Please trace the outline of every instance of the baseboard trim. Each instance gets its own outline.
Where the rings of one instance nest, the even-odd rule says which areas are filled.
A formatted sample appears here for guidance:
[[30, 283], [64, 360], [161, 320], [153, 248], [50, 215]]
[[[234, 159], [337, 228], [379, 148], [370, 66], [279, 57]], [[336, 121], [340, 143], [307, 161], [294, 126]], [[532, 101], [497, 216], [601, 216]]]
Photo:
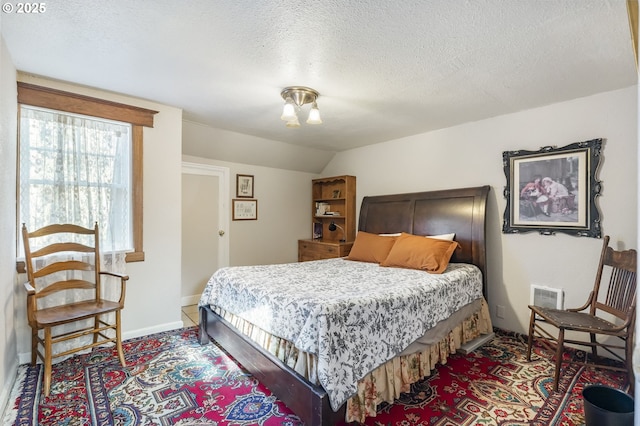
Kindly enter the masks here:
[[[183, 321], [174, 321], [176, 322], [167, 323], [155, 326], [132, 330], [122, 333], [122, 339], [125, 340], [162, 332], [176, 329], [185, 327]], [[31, 352], [27, 352], [18, 354], [18, 360], [20, 365], [30, 363], [31, 361]]]
[[156, 326], [150, 327], [124, 332], [122, 335], [123, 340], [127, 340], [130, 339], [144, 336], [161, 332], [172, 330], [183, 327], [184, 325], [183, 321], [177, 321], [175, 322], [167, 323]]

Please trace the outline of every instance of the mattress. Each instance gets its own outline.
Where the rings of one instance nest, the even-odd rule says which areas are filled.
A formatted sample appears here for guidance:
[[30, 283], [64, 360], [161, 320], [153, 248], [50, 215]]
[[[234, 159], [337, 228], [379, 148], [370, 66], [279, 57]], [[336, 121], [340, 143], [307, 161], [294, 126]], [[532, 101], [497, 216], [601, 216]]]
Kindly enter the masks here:
[[359, 380], [372, 371], [403, 352], [430, 329], [467, 305], [482, 298], [482, 277], [479, 269], [472, 265], [451, 263], [443, 274], [435, 275], [416, 270], [382, 267], [373, 263], [357, 262], [339, 258], [287, 264], [232, 267], [219, 269], [210, 279], [200, 300], [200, 304], [231, 313], [249, 323], [256, 324], [267, 333], [290, 342], [297, 350], [314, 355], [316, 380], [327, 392], [332, 407], [335, 411], [350, 397], [356, 393]]

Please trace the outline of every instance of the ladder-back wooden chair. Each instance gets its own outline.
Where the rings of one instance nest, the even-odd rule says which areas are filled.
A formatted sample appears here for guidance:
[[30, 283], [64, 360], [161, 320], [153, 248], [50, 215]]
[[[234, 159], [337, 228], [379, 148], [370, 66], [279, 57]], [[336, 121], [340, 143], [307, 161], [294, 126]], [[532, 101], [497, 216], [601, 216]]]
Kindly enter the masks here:
[[[594, 286], [585, 305], [579, 308], [561, 310], [529, 305], [531, 312], [527, 352], [527, 360], [531, 360], [533, 338], [539, 339], [549, 349], [555, 349], [555, 369], [553, 390], [557, 392], [562, 363], [581, 364], [627, 372], [630, 386], [633, 390], [634, 378], [632, 363], [633, 339], [635, 326], [637, 255], [636, 250], [617, 251], [609, 247], [609, 237], [605, 235]], [[592, 358], [587, 364], [587, 356], [584, 361], [562, 360], [566, 345], [574, 345], [591, 348]], [[605, 359], [598, 357], [598, 348], [605, 350], [616, 360], [624, 362], [623, 368]], [[565, 338], [565, 332], [570, 332], [570, 338]]]
[[[100, 270], [99, 235], [97, 222], [94, 229], [68, 224], [49, 225], [29, 233], [23, 223], [22, 232], [28, 281], [24, 284], [27, 291], [27, 308], [28, 322], [32, 330], [31, 353], [31, 362], [34, 366], [39, 356], [44, 366], [43, 388], [45, 397], [49, 395], [51, 383], [52, 359], [108, 343], [113, 342], [116, 346], [120, 363], [125, 366], [124, 354], [122, 349], [120, 320], [125, 298], [125, 286], [128, 276]], [[119, 300], [113, 301], [102, 298], [101, 278], [105, 275], [114, 277], [120, 281], [120, 293]], [[59, 292], [67, 292], [82, 293], [81, 300], [68, 303], [52, 305], [51, 299], [44, 308], [44, 300]], [[54, 353], [52, 349], [54, 344], [92, 335], [92, 343], [83, 342], [63, 352]], [[54, 335], [52, 329], [58, 326], [77, 322], [75, 329]], [[50, 255], [59, 256], [43, 267], [41, 258]], [[52, 234], [57, 242], [38, 244], [39, 237], [50, 242]], [[115, 321], [108, 321], [102, 316], [114, 312]], [[107, 330], [114, 330], [115, 336], [111, 337], [106, 334]], [[31, 251], [32, 244], [39, 249]]]

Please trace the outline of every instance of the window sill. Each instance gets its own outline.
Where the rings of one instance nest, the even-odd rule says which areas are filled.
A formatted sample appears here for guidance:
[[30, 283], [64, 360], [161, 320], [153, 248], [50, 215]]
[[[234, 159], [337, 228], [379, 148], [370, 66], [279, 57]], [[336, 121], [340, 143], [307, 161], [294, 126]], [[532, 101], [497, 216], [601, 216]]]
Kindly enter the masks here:
[[145, 254], [142, 250], [138, 252], [130, 252], [126, 253], [125, 261], [128, 263], [131, 262], [137, 262], [144, 261], [145, 259]]

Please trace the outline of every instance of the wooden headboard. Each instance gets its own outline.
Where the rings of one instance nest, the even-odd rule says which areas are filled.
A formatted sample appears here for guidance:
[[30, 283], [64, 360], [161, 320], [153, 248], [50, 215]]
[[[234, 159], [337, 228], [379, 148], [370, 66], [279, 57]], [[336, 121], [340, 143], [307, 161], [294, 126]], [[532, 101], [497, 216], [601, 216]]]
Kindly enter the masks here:
[[431, 235], [455, 233], [455, 239], [461, 246], [453, 255], [451, 262], [470, 263], [479, 267], [483, 276], [483, 294], [487, 299], [486, 248], [485, 234], [486, 230], [486, 204], [490, 186], [486, 186], [413, 193], [373, 196], [364, 197], [361, 206], [358, 228], [359, 230], [375, 234], [405, 232], [417, 235]]

